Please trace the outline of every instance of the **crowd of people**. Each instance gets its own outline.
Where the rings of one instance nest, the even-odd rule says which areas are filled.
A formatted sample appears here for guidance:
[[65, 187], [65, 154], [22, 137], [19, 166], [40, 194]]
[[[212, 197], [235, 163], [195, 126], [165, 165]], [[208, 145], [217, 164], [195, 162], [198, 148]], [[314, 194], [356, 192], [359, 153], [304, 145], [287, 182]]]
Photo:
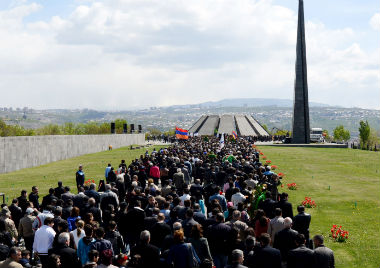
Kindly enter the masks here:
[[180, 268], [203, 267], [229, 268], [304, 267], [334, 268], [334, 253], [324, 245], [323, 235], [310, 236], [309, 231], [311, 216], [305, 212], [305, 207], [297, 206], [297, 214], [293, 215], [293, 207], [286, 192], [278, 192], [281, 179], [270, 167], [260, 162], [260, 156], [252, 140], [241, 138], [220, 143], [218, 138], [193, 137], [187, 140], [176, 142], [164, 149], [148, 151], [130, 163], [123, 161], [114, 167], [111, 163], [105, 168], [104, 178], [97, 184], [85, 179], [85, 167], [80, 166], [76, 174], [76, 189], [71, 189], [59, 182], [56, 188], [50, 188], [49, 194], [40, 198], [37, 185], [29, 193], [25, 190], [9, 205], [3, 203], [0, 215], [0, 267], [27, 267], [40, 266], [44, 268], [117, 267], [169, 267]]

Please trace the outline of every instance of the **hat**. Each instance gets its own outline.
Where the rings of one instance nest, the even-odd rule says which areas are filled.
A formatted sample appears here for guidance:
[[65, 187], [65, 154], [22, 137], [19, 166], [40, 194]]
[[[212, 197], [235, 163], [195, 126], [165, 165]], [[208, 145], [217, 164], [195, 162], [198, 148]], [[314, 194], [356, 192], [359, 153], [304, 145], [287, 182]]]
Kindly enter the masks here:
[[26, 210], [26, 214], [28, 214], [28, 215], [33, 213], [35, 211], [31, 208], [27, 208]]

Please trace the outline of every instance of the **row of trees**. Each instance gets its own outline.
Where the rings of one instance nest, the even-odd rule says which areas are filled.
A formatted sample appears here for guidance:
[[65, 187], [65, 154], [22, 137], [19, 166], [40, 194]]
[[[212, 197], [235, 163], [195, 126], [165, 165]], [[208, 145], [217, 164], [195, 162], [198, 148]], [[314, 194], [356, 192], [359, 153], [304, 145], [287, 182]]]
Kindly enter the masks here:
[[[82, 123], [77, 123], [77, 124], [69, 122], [62, 125], [55, 124], [51, 124], [35, 129], [28, 129], [18, 125], [7, 125], [4, 121], [0, 119], [0, 136], [4, 137], [9, 136], [23, 136], [46, 135], [75, 135], [98, 134], [110, 134], [110, 123], [108, 122], [98, 123], [94, 122]], [[127, 124], [127, 121], [123, 119], [117, 119], [113, 122], [115, 122], [116, 133], [120, 134], [123, 133], [123, 124]]]
[[[380, 143], [377, 131], [375, 129], [371, 128], [368, 122], [369, 121], [360, 121], [359, 129], [359, 137], [360, 145], [359, 143], [360, 148], [366, 149], [370, 149], [376, 147], [379, 149], [379, 143]], [[323, 131], [326, 133], [326, 140], [343, 141], [347, 141], [351, 139], [349, 130], [345, 129], [343, 125], [340, 125], [335, 128], [333, 133], [334, 137], [329, 137], [327, 129]]]

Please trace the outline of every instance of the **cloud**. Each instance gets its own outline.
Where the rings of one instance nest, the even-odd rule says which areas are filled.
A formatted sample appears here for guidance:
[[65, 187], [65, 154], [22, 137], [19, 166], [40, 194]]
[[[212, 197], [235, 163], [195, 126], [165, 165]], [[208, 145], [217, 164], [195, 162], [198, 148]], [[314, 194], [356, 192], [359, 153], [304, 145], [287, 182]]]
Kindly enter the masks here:
[[[175, 0], [158, 1], [150, 0], [108, 0], [104, 1], [78, 1], [69, 15], [53, 14], [48, 18], [29, 21], [24, 20], [30, 15], [46, 8], [34, 3], [28, 4], [24, 3], [0, 12], [0, 42], [0, 89], [8, 92], [0, 101], [0, 106], [31, 106], [41, 108], [68, 108], [123, 109], [135, 107], [194, 103], [231, 97], [265, 97], [292, 98], [293, 91], [297, 14], [292, 10], [265, 0], [248, 1], [216, 0], [179, 1]], [[307, 21], [306, 30], [310, 100], [331, 104], [379, 108], [378, 72], [379, 64], [376, 60], [380, 52], [363, 50], [360, 41], [360, 34], [350, 28], [332, 29], [320, 22]], [[368, 97], [361, 99], [357, 97], [357, 90], [365, 92]]]
[[371, 17], [370, 22], [371, 27], [375, 30], [380, 31], [380, 13], [376, 13]]

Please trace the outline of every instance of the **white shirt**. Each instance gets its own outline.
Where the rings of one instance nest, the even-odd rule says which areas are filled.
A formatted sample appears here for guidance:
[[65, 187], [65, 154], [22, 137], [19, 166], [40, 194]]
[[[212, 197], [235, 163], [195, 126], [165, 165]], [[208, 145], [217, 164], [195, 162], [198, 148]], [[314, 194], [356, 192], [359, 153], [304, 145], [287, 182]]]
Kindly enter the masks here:
[[45, 225], [44, 225], [36, 231], [34, 240], [33, 247], [34, 252], [38, 252], [40, 254], [47, 254], [49, 249], [53, 247], [52, 246], [56, 233], [52, 227]]
[[75, 245], [76, 245], [76, 248], [78, 248], [78, 244], [80, 239], [84, 237], [85, 237], [85, 233], [84, 230], [81, 230], [81, 233], [79, 237], [77, 234], [77, 229], [74, 230], [70, 232], [73, 236]]
[[244, 195], [239, 192], [238, 192], [234, 194], [233, 194], [231, 198], [232, 203], [233, 201], [234, 208], [237, 208], [238, 204], [239, 203], [243, 203], [246, 199]]

